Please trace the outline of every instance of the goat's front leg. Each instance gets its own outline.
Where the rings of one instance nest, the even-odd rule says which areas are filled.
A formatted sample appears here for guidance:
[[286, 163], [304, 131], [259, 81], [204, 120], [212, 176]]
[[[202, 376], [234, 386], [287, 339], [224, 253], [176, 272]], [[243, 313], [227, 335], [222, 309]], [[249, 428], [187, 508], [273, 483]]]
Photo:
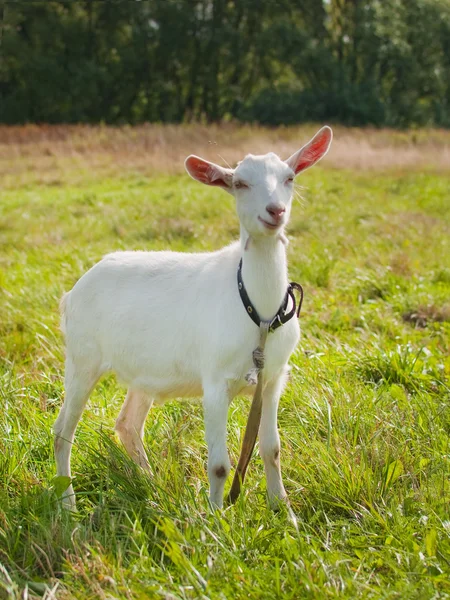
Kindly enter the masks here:
[[280, 442], [277, 424], [277, 415], [279, 400], [287, 379], [288, 370], [286, 368], [276, 377], [267, 383], [263, 392], [261, 421], [259, 435], [260, 440], [259, 445], [259, 452], [263, 460], [265, 469], [267, 484], [267, 491], [270, 504], [274, 508], [287, 497], [282, 480], [280, 464]]
[[223, 504], [223, 493], [226, 480], [230, 471], [231, 466], [228, 454], [226, 441], [227, 435], [227, 424], [229, 400], [229, 392], [225, 383], [215, 385], [211, 384], [204, 386], [204, 396], [203, 400], [205, 429], [205, 437], [208, 449], [208, 476], [210, 484], [210, 502], [215, 507], [222, 508]]

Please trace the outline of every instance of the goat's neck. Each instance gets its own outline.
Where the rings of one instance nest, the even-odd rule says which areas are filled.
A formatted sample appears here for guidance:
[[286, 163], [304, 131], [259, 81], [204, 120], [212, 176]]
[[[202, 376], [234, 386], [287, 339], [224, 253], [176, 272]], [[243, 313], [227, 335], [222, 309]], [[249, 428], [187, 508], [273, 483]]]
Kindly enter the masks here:
[[287, 264], [285, 244], [282, 237], [274, 236], [269, 236], [257, 239], [249, 238], [249, 234], [242, 227], [241, 231], [242, 265], [242, 277], [248, 294], [259, 315], [263, 319], [270, 319], [276, 314], [285, 296], [288, 283], [287, 272]]

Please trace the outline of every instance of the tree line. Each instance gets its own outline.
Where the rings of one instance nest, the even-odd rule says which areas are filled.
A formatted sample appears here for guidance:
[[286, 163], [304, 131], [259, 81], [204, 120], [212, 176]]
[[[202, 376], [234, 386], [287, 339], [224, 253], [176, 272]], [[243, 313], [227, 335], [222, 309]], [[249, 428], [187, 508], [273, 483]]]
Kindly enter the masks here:
[[401, 127], [419, 125], [450, 126], [450, 0], [69, 0], [0, 0], [0, 121], [4, 123], [46, 122], [51, 123], [119, 123], [204, 121], [215, 122], [228, 119], [274, 125], [316, 121], [338, 122], [349, 125], [368, 125]]

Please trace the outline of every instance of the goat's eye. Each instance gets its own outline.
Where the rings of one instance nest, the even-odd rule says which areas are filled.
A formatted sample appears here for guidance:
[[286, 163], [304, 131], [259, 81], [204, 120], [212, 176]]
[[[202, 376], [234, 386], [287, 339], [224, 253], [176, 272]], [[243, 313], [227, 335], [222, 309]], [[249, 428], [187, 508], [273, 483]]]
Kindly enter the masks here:
[[249, 187], [249, 185], [243, 182], [238, 180], [239, 181], [235, 181], [233, 185], [234, 185], [235, 189], [248, 189]]
[[288, 177], [285, 182], [286, 185], [289, 185], [293, 183], [294, 179], [294, 177]]

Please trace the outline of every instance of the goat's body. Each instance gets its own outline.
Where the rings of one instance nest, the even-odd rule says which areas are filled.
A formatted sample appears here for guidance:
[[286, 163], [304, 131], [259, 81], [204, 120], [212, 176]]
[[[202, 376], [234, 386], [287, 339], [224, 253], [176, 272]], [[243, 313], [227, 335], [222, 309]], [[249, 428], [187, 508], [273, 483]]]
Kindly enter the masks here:
[[[119, 252], [108, 255], [83, 276], [65, 298], [63, 325], [67, 341], [67, 357], [83, 370], [95, 367], [98, 377], [108, 371], [114, 371], [120, 380], [129, 387], [142, 390], [157, 402], [168, 398], [201, 396], [205, 381], [221, 380], [226, 382], [231, 395], [251, 392], [244, 377], [252, 367], [252, 352], [259, 342], [259, 330], [248, 316], [239, 296], [236, 279], [237, 268], [241, 255], [240, 243], [236, 243], [217, 252], [192, 254], [165, 252]], [[266, 380], [270, 379], [284, 367], [298, 340], [298, 325], [295, 319], [269, 336], [266, 354]]]
[[[129, 454], [144, 468], [150, 468], [142, 441], [144, 421], [153, 402], [159, 403], [169, 398], [203, 396], [207, 440], [209, 449], [208, 470], [211, 482], [211, 500], [216, 505], [221, 506], [224, 483], [230, 467], [226, 446], [226, 423], [228, 407], [234, 395], [252, 392], [245, 377], [253, 366], [252, 353], [259, 343], [259, 330], [247, 313], [238, 292], [237, 270], [242, 254], [241, 243], [236, 243], [217, 252], [192, 254], [165, 252], [119, 252], [108, 255], [84, 275], [62, 301], [62, 328], [66, 336], [65, 403], [55, 424], [56, 441], [55, 445], [58, 473], [70, 476], [70, 452], [75, 430], [93, 386], [105, 372], [113, 371], [128, 388], [126, 399], [116, 423], [116, 429]], [[276, 406], [287, 376], [287, 362], [300, 337], [298, 321], [293, 319], [269, 335], [265, 351], [264, 381], [269, 408], [263, 411], [260, 450], [265, 461], [271, 498], [281, 498], [285, 495], [279, 467], [279, 443], [275, 415], [270, 413], [273, 397]], [[276, 314], [286, 291], [287, 277], [282, 243], [275, 240], [268, 256], [255, 245], [246, 255], [243, 268], [249, 291], [260, 288], [265, 292], [254, 304], [262, 318], [271, 318]], [[66, 492], [66, 502], [74, 506], [73, 489], [71, 485]]]
[[[230, 469], [226, 440], [228, 408], [233, 396], [251, 391], [246, 377], [253, 368], [253, 352], [259, 344], [260, 332], [243, 305], [238, 289], [237, 270], [242, 258], [242, 276], [249, 298], [262, 320], [273, 319], [284, 299], [288, 285], [284, 230], [289, 217], [292, 200], [292, 184], [295, 174], [318, 161], [328, 149], [332, 132], [325, 127], [303, 148], [284, 163], [274, 154], [257, 157], [247, 156], [233, 172], [193, 156], [185, 161], [189, 173], [198, 181], [223, 188], [235, 194], [241, 229], [240, 241], [216, 252], [191, 254], [168, 252], [118, 252], [107, 256], [83, 276], [61, 302], [63, 317], [62, 327], [66, 336], [65, 401], [55, 425], [55, 452], [58, 475], [71, 477], [70, 454], [76, 428], [92, 389], [103, 373], [113, 371], [129, 388], [115, 428], [127, 451], [143, 468], [150, 468], [143, 444], [144, 421], [152, 404], [169, 398], [203, 396], [205, 435], [208, 448], [208, 470], [211, 503], [222, 507], [224, 484]], [[276, 502], [286, 497], [280, 470], [280, 444], [277, 426], [278, 402], [287, 378], [288, 360], [299, 339], [299, 325], [295, 318], [268, 335], [265, 349], [259, 448], [265, 467], [269, 499]], [[73, 489], [70, 485], [65, 494], [65, 503], [74, 507]]]

